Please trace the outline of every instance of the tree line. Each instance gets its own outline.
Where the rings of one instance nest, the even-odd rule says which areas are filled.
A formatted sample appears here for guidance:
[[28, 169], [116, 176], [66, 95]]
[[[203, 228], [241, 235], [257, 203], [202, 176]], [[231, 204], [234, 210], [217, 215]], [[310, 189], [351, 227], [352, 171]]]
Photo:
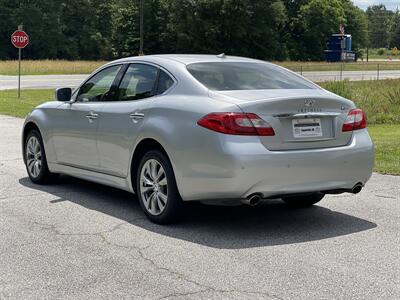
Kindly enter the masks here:
[[[377, 48], [395, 46], [400, 47], [400, 13], [389, 11], [382, 5], [372, 6], [365, 12], [354, 5], [351, 0], [144, 0], [144, 54], [165, 53], [224, 53], [270, 60], [323, 60], [328, 36], [338, 32], [340, 24], [344, 25], [346, 32], [353, 35], [353, 48], [357, 51], [368, 46]], [[139, 0], [0, 0], [0, 59], [15, 59], [18, 53], [10, 44], [10, 34], [21, 24], [30, 36], [31, 44], [23, 52], [24, 57], [32, 59], [86, 59], [95, 60], [137, 55], [139, 48]]]

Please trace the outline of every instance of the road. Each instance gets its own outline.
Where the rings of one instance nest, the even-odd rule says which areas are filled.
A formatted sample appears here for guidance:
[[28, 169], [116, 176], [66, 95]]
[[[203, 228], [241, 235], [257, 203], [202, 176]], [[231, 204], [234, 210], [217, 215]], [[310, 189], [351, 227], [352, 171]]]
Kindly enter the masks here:
[[[30, 75], [28, 76], [22, 76], [21, 81], [21, 87], [25, 89], [31, 89], [38, 88], [42, 89], [47, 88], [70, 87], [76, 87], [89, 75]], [[338, 71], [317, 71], [313, 72], [303, 72], [303, 75], [307, 78], [315, 82], [331, 81], [335, 80], [346, 79], [353, 81], [362, 80], [373, 80], [377, 79], [377, 71], [343, 71], [342, 77]], [[0, 90], [12, 89], [16, 89], [18, 85], [18, 80], [17, 76], [8, 76], [0, 75]], [[392, 70], [390, 71], [380, 71], [379, 76], [380, 79], [389, 79], [400, 78], [400, 70]]]
[[[319, 82], [340, 80], [344, 79], [352, 81], [371, 80], [376, 80], [378, 77], [377, 71], [343, 71], [342, 75], [341, 77], [340, 71], [315, 71], [311, 72], [303, 72], [303, 76], [315, 82]], [[379, 74], [379, 79], [393, 79], [400, 78], [400, 70], [389, 70], [387, 71], [380, 71]]]
[[[89, 75], [79, 74], [77, 75], [31, 75], [21, 76], [21, 88], [26, 89], [50, 89], [62, 87], [76, 87]], [[0, 75], [0, 90], [14, 89], [18, 88], [18, 76], [10, 76]]]
[[0, 299], [174, 299], [400, 299], [400, 177], [375, 174], [365, 189], [358, 195], [330, 195], [314, 208], [303, 210], [291, 210], [279, 201], [268, 201], [256, 207], [221, 207], [192, 205], [181, 223], [171, 226], [161, 226], [150, 223], [143, 215], [134, 196], [125, 192], [65, 176], [55, 183], [45, 186], [33, 185], [28, 179], [22, 162], [19, 138], [23, 119], [0, 116], [1, 139], [0, 150]]

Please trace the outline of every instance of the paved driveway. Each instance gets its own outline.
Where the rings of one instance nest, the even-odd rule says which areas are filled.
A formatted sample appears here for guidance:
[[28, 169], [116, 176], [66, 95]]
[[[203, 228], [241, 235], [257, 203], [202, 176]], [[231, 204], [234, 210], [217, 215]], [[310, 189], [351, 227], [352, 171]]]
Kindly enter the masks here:
[[0, 299], [116, 299], [120, 298], [165, 299], [400, 299], [400, 177], [374, 174], [368, 186], [358, 195], [328, 196], [319, 206], [306, 210], [291, 210], [278, 201], [269, 201], [257, 207], [214, 207], [193, 205], [182, 222], [172, 226], [157, 226], [145, 219], [134, 196], [118, 190], [64, 176], [57, 183], [46, 186], [34, 186], [27, 178], [21, 158], [19, 139], [22, 119], [0, 116]]

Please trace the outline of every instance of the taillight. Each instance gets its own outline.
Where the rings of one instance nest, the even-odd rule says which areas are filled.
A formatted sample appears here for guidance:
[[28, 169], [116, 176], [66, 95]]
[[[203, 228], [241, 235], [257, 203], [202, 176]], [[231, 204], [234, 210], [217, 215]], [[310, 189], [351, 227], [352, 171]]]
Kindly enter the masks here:
[[265, 136], [274, 136], [275, 134], [273, 129], [267, 122], [262, 119], [257, 115], [253, 113], [239, 113], [228, 112], [224, 113], [211, 113], [205, 116], [197, 122], [197, 124], [208, 129], [218, 132], [226, 134], [238, 135]]
[[367, 121], [365, 113], [360, 109], [353, 109], [351, 110], [350, 110], [344, 123], [342, 129], [343, 132], [351, 131], [366, 128], [367, 125]]

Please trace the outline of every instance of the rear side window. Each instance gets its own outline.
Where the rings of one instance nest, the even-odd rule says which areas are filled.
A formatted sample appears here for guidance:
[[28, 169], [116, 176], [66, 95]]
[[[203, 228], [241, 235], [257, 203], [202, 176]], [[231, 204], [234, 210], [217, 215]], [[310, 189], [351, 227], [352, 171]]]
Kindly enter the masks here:
[[272, 89], [315, 89], [316, 87], [312, 84], [298, 76], [280, 67], [265, 63], [239, 62], [214, 62], [212, 63], [195, 63], [187, 65], [187, 70], [199, 81], [209, 89], [218, 91], [231, 90], [249, 90]]
[[118, 97], [117, 97], [119, 101], [125, 101], [141, 99], [150, 97], [154, 95], [155, 84], [157, 79], [158, 68], [149, 65], [143, 64], [131, 64], [126, 71], [123, 77], [118, 90]]
[[174, 80], [165, 72], [161, 70], [160, 69], [159, 80], [158, 78], [157, 95], [163, 94], [166, 90], [167, 90], [174, 84]]

